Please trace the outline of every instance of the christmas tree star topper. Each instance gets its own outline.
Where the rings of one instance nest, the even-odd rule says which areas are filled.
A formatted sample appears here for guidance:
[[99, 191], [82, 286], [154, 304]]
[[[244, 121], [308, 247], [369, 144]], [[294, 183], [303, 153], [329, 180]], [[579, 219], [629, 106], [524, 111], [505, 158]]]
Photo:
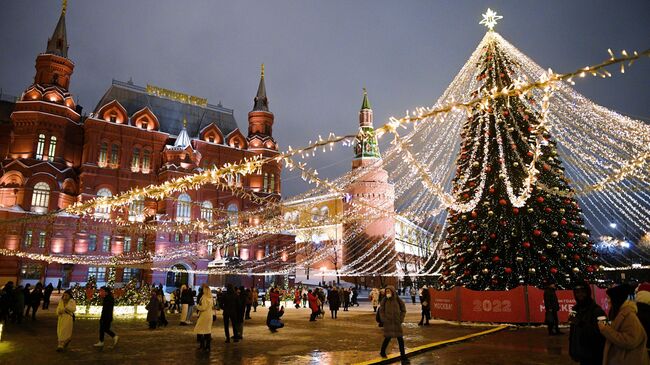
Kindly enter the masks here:
[[483, 20], [478, 23], [484, 25], [490, 30], [493, 30], [494, 26], [497, 24], [497, 20], [504, 18], [502, 17], [504, 16], [497, 15], [497, 13], [489, 8], [488, 8], [485, 14], [482, 14]]

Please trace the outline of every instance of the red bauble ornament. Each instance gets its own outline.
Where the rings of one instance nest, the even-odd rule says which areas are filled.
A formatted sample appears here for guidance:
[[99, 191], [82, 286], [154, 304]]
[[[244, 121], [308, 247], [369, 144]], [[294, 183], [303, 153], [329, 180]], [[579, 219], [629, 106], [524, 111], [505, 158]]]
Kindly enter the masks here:
[[531, 151], [527, 152], [527, 154], [528, 157], [533, 157], [534, 155], [535, 154]]
[[567, 234], [569, 238], [573, 238], [574, 237], [574, 233], [572, 232], [568, 232]]
[[543, 255], [541, 257], [540, 255], [540, 260], [544, 262], [545, 261], [547, 260], [547, 257]]
[[530, 244], [528, 241], [526, 241], [522, 243], [522, 246], [526, 248], [530, 248], [531, 245]]
[[568, 204], [567, 205], [571, 203], [571, 200], [569, 199], [565, 199], [564, 202], [564, 204]]
[[550, 271], [552, 274], [556, 274], [558, 271], [558, 269], [554, 267], [553, 266], [550, 270]]
[[517, 215], [519, 213], [519, 209], [515, 207], [514, 209], [513, 207], [513, 214]]
[[484, 252], [487, 251], [487, 246], [485, 245], [481, 245], [480, 248], [480, 250]]
[[568, 222], [564, 219], [563, 218], [560, 222], [561, 225], [566, 225], [567, 223]]
[[495, 233], [491, 233], [490, 236], [491, 239], [495, 239], [496, 238], [496, 234]]
[[570, 242], [566, 244], [566, 247], [571, 248], [572, 248], [575, 246]]
[[471, 213], [471, 217], [473, 218], [477, 218], [478, 214], [476, 211], [472, 211]]
[[465, 258], [464, 257], [460, 257], [458, 260], [459, 263], [463, 263], [465, 260]]
[[504, 270], [504, 271], [506, 274], [510, 274], [512, 273], [512, 269], [510, 267], [506, 267]]
[[468, 240], [469, 242], [469, 237], [468, 236], [464, 236], [462, 237], [463, 241], [467, 242]]
[[541, 197], [539, 197], [536, 199], [538, 203], [542, 203], [544, 202], [544, 198], [540, 196]]
[[468, 270], [464, 270], [464, 276], [466, 276], [470, 274], [470, 271]]
[[485, 169], [486, 172], [489, 173], [490, 173], [492, 169], [491, 168], [490, 166], [487, 166]]
[[576, 254], [573, 256], [573, 258], [576, 262], [577, 261], [580, 259], [580, 255]]
[[551, 166], [547, 164], [545, 164], [544, 163], [543, 168], [545, 171], [549, 171], [551, 168]]
[[543, 233], [541, 231], [536, 229], [536, 230], [533, 231], [533, 235], [535, 236], [539, 236]]
[[463, 195], [463, 199], [469, 199], [469, 197], [470, 197], [468, 193], [464, 193]]
[[594, 267], [592, 266], [588, 266], [587, 269], [588, 272], [592, 272], [594, 271]]
[[473, 181], [469, 182], [469, 184], [470, 187], [475, 187], [476, 185], [477, 184]]
[[553, 210], [549, 207], [547, 207], [543, 210], [547, 213], [551, 213], [552, 211]]
[[500, 258], [498, 256], [494, 256], [492, 260], [495, 264], [496, 262], [500, 261]]
[[490, 194], [494, 194], [495, 192], [495, 191], [494, 187], [490, 187], [488, 191], [489, 191]]
[[508, 202], [504, 199], [500, 199], [499, 202], [500, 205], [505, 206], [507, 203]]

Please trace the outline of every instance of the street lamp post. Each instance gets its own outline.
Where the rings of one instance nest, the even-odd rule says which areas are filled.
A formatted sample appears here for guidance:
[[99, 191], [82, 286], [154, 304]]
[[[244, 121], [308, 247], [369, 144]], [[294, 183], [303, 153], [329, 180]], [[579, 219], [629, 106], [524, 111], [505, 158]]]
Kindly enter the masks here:
[[323, 286], [325, 286], [324, 275], [326, 269], [325, 267], [321, 267], [320, 269], [321, 273], [321, 279], [322, 279], [321, 281]]

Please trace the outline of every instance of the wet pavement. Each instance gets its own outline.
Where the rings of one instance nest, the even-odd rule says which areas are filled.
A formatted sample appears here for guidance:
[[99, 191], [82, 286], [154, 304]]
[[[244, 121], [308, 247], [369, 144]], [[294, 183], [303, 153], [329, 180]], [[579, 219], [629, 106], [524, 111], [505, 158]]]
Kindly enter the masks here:
[[[48, 311], [39, 311], [37, 321], [25, 320], [22, 325], [6, 324], [0, 346], [0, 364], [18, 364], [25, 365], [48, 364], [253, 364], [349, 364], [377, 358], [382, 338], [381, 330], [377, 327], [371, 307], [365, 303], [346, 312], [340, 311], [337, 320], [326, 317], [315, 322], [308, 322], [309, 310], [289, 308], [283, 318], [286, 326], [275, 333], [270, 333], [265, 324], [266, 308], [260, 307], [245, 324], [243, 342], [224, 344], [223, 324], [220, 311], [213, 328], [212, 351], [208, 354], [198, 351], [192, 326], [178, 326], [178, 314], [168, 316], [169, 326], [150, 331], [144, 319], [115, 319], [112, 329], [121, 337], [117, 347], [111, 348], [112, 341], [108, 336], [103, 351], [91, 347], [98, 340], [98, 320], [78, 318], [75, 323], [73, 339], [67, 352], [56, 353], [56, 320], [54, 303]], [[567, 354], [567, 336], [548, 337], [544, 328], [526, 328], [503, 331], [458, 344], [449, 345], [411, 358], [411, 364], [572, 364]], [[409, 304], [404, 328], [406, 348], [457, 337], [484, 330], [488, 326], [462, 326], [438, 321], [430, 326], [418, 326], [419, 306]], [[394, 339], [389, 347], [389, 353], [398, 351]]]

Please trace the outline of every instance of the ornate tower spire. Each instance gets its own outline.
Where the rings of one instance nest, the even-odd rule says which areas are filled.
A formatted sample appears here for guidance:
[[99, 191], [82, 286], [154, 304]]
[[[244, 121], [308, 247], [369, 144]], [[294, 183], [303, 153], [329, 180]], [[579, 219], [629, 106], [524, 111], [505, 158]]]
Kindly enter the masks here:
[[69, 47], [67, 41], [65, 18], [66, 10], [67, 12], [67, 0], [63, 0], [62, 9], [60, 17], [52, 35], [52, 37], [48, 39], [47, 48], [45, 53], [57, 55], [62, 57], [67, 58], [67, 52]]
[[261, 66], [261, 75], [259, 84], [256, 97], [254, 99], [254, 104], [253, 111], [264, 111], [269, 112], [268, 103], [268, 99], [266, 94], [264, 78], [264, 63]]
[[359, 129], [354, 146], [354, 151], [355, 155], [353, 163], [353, 168], [355, 168], [363, 165], [363, 161], [380, 159], [381, 157], [373, 124], [373, 112], [371, 108], [366, 89], [364, 87], [363, 92], [363, 97], [361, 109], [359, 113]]

